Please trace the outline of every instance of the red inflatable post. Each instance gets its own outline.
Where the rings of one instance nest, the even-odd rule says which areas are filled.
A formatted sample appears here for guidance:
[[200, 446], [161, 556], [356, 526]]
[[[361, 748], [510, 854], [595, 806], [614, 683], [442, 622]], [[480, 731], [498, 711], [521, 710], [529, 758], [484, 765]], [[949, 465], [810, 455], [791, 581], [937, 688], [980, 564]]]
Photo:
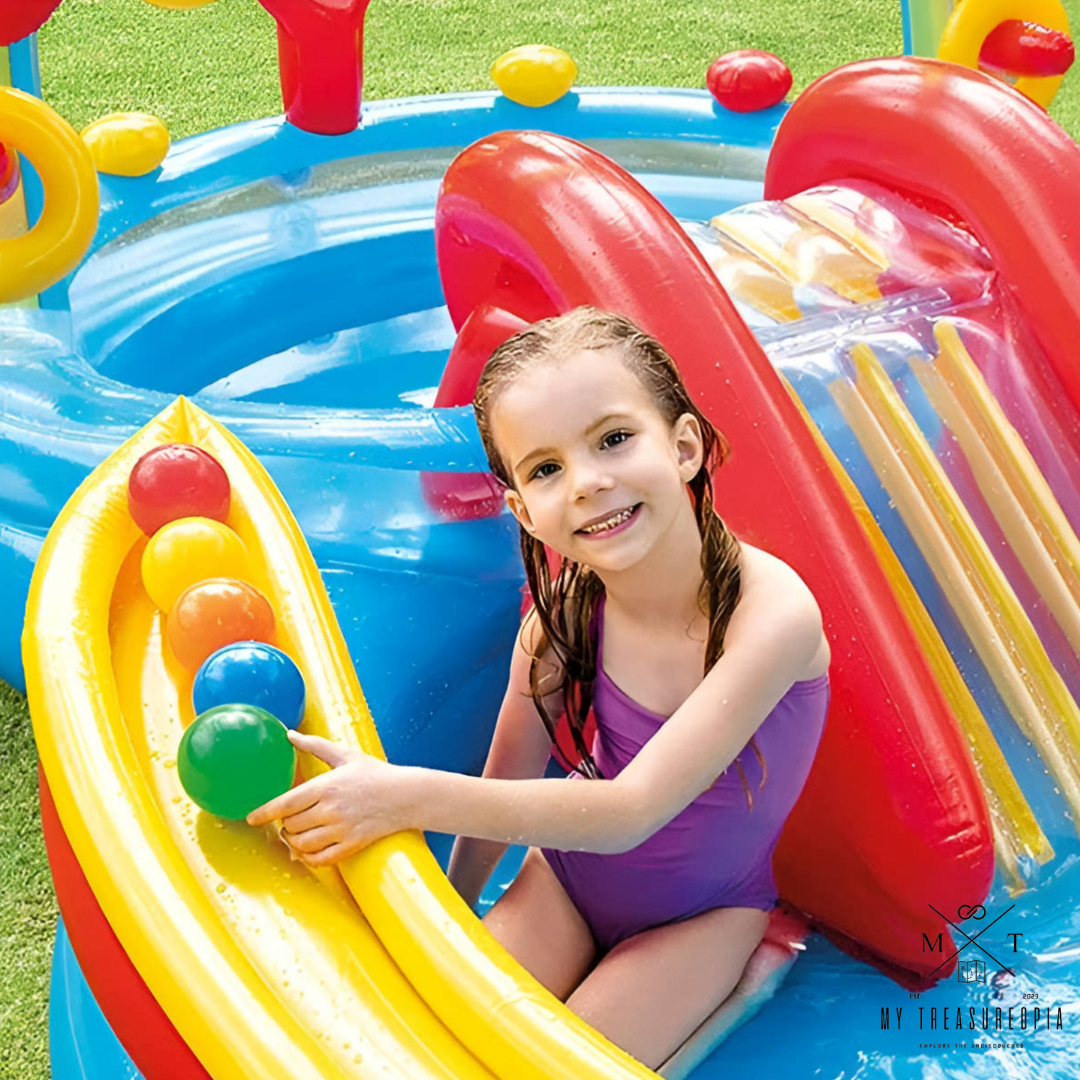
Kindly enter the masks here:
[[892, 977], [909, 986], [946, 977], [956, 965], [921, 951], [923, 936], [949, 938], [949, 926], [936, 915], [986, 897], [994, 874], [987, 805], [966, 744], [858, 519], [781, 380], [693, 243], [662, 206], [619, 166], [580, 143], [541, 132], [501, 132], [463, 150], [444, 177], [436, 212], [436, 247], [444, 291], [454, 324], [459, 328], [498, 291], [498, 306], [527, 321], [586, 303], [625, 314], [664, 343], [677, 362], [695, 401], [732, 442], [733, 454], [716, 476], [716, 507], [740, 538], [780, 556], [796, 569], [816, 594], [833, 647], [831, 711], [814, 767], [776, 850], [774, 867], [781, 896], [818, 922], [861, 944]]
[[39, 788], [43, 831], [57, 899], [67, 932], [83, 975], [107, 1021], [145, 1080], [212, 1080], [154, 998], [116, 936], [98, 904], [64, 832], [44, 774], [39, 763]]
[[59, 5], [62, 0], [3, 0], [0, 4], [0, 47], [8, 46], [36, 32], [48, 20]]
[[363, 24], [369, 0], [260, 0], [261, 5], [276, 19], [278, 30], [279, 66], [284, 106], [289, 122], [304, 130], [319, 134], [342, 134], [354, 130], [359, 122], [362, 96], [362, 68]]

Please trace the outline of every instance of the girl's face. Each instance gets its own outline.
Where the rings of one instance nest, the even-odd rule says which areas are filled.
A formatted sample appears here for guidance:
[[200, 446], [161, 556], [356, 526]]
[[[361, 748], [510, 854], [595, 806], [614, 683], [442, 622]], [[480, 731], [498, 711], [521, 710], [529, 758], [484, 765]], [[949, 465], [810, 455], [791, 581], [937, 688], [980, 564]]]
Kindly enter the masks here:
[[614, 350], [585, 350], [528, 368], [498, 398], [490, 416], [493, 438], [512, 476], [513, 487], [504, 493], [508, 505], [524, 528], [565, 557], [597, 569], [624, 570], [638, 562], [675, 526], [697, 530], [685, 486], [701, 467], [703, 452], [700, 426], [693, 414], [685, 413], [671, 429], [637, 376], [629, 370]]

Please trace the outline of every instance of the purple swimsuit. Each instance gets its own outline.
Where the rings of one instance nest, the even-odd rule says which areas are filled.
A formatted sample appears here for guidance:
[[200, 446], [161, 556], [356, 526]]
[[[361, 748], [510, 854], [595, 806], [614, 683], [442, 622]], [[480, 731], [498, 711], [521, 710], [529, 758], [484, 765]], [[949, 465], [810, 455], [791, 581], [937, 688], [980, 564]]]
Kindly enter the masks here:
[[[759, 787], [763, 772], [749, 744], [737, 755], [754, 799], [751, 812], [734, 761], [715, 783], [661, 829], [632, 850], [616, 854], [540, 849], [590, 929], [602, 953], [646, 928], [689, 918], [712, 908], [742, 906], [771, 910], [778, 898], [770, 860], [781, 830], [807, 779], [822, 733], [831, 690], [827, 675], [795, 683], [756, 730], [754, 738], [767, 766], [766, 783]], [[593, 756], [604, 778], [614, 778], [653, 735], [666, 718], [641, 706], [616, 686], [603, 669], [602, 638], [604, 595], [600, 596], [595, 623], [598, 636], [598, 670], [593, 701], [597, 725]], [[585, 780], [580, 774], [570, 773], [566, 780]]]

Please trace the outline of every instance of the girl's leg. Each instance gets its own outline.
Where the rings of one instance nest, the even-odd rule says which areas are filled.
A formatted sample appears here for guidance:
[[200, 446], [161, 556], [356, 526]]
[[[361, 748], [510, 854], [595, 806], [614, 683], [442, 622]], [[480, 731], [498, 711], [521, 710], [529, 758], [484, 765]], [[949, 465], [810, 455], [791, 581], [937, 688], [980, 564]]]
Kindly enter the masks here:
[[735, 989], [751, 956], [763, 937], [769, 921], [769, 913], [752, 907], [714, 908], [695, 917], [646, 930], [617, 944], [565, 1002], [577, 1015], [651, 1069], [660, 1066]]
[[538, 848], [529, 848], [518, 874], [505, 893], [486, 914], [483, 920], [485, 926], [507, 951], [553, 994], [564, 1001], [590, 970], [596, 955], [596, 946], [589, 928]]

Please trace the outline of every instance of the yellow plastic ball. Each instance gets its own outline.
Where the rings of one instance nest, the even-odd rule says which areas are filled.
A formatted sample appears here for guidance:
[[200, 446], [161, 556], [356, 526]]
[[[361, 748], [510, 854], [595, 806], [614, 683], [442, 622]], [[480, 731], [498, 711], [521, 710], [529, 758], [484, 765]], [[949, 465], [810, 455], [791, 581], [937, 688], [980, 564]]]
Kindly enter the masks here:
[[147, 592], [159, 609], [169, 612], [183, 591], [195, 583], [211, 578], [230, 578], [249, 580], [250, 564], [246, 547], [234, 531], [220, 522], [208, 518], [192, 517], [179, 519], [163, 526], [151, 537], [143, 554], [141, 566], [143, 582]]
[[131, 177], [145, 175], [160, 166], [170, 148], [170, 135], [164, 123], [154, 115], [137, 112], [122, 112], [111, 114], [94, 121], [81, 131], [81, 137], [89, 149], [97, 172]]
[[547, 45], [524, 45], [506, 52], [494, 61], [490, 73], [492, 79], [507, 98], [519, 104], [532, 107], [541, 107], [555, 102], [567, 93], [577, 77], [577, 67], [573, 59], [564, 51]]

